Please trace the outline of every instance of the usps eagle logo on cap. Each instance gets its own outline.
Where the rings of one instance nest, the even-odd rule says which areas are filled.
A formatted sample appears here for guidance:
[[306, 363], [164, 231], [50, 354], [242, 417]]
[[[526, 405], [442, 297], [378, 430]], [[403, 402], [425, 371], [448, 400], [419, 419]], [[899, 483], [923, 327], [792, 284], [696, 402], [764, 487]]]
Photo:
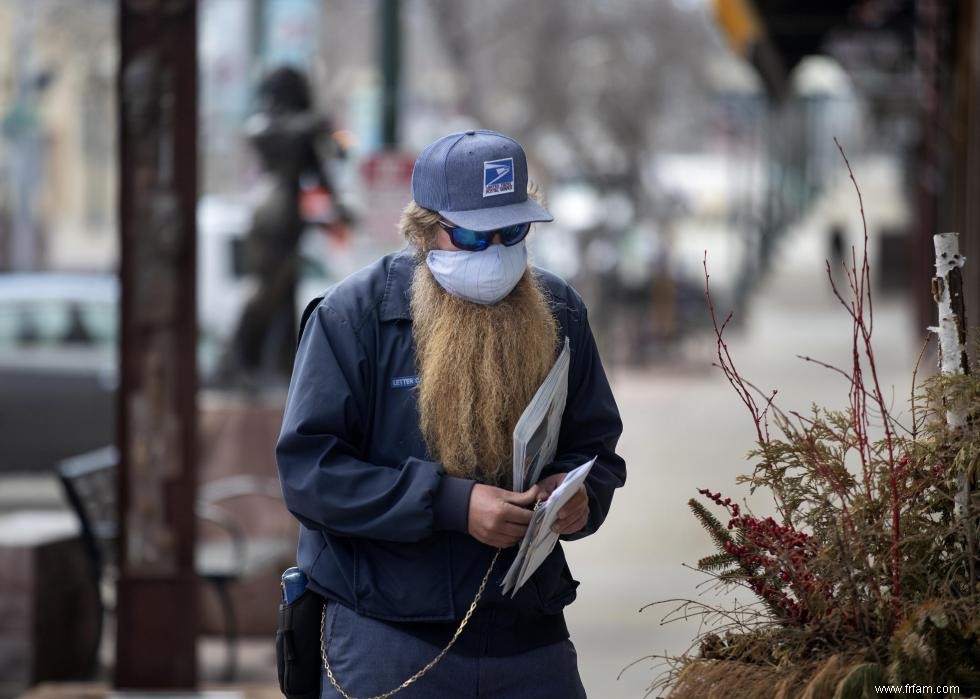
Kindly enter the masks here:
[[484, 176], [483, 197], [494, 196], [513, 192], [515, 188], [513, 157], [484, 162]]

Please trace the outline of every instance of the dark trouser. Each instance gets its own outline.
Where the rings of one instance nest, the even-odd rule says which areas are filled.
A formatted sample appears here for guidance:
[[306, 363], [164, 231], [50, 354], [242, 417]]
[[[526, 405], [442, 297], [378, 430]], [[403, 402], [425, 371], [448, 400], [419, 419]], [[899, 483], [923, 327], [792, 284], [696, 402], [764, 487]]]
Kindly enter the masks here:
[[[568, 639], [511, 656], [495, 657], [457, 652], [455, 647], [421, 678], [396, 695], [397, 699], [584, 699], [586, 695], [578, 673], [576, 651]], [[326, 617], [326, 638], [329, 661], [338, 684], [352, 697], [373, 697], [395, 688], [436, 657], [443, 647], [420, 639], [392, 625], [359, 615], [340, 604], [328, 603]], [[337, 699], [341, 697], [324, 672], [321, 687], [321, 699]], [[479, 632], [469, 626], [462, 635]]]

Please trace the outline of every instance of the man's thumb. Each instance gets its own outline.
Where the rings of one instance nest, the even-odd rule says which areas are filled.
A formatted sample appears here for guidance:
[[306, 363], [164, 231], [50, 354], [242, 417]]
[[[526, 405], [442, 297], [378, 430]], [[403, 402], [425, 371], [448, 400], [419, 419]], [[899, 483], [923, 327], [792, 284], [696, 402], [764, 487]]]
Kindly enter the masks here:
[[526, 507], [536, 502], [539, 498], [541, 491], [540, 487], [536, 484], [523, 493], [512, 493], [507, 499], [508, 502], [522, 507]]

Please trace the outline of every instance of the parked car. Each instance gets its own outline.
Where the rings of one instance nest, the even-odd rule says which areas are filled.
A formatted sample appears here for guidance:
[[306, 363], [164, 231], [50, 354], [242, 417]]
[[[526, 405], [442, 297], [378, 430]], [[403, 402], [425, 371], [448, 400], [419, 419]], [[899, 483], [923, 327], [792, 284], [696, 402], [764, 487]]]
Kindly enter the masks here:
[[[40, 272], [0, 274], [0, 472], [50, 472], [59, 460], [115, 442], [115, 397], [118, 384], [118, 359], [119, 287], [116, 275]], [[198, 361], [200, 385], [209, 386], [240, 312], [255, 286], [241, 265], [241, 250], [251, 220], [248, 200], [235, 197], [205, 197], [198, 206]], [[297, 290], [297, 311], [332, 282], [322, 262], [317, 236], [312, 230], [303, 237], [301, 281]]]
[[0, 275], [0, 472], [50, 470], [62, 458], [113, 442], [115, 392], [118, 381], [117, 361], [118, 283], [114, 275], [99, 274], [29, 273]]

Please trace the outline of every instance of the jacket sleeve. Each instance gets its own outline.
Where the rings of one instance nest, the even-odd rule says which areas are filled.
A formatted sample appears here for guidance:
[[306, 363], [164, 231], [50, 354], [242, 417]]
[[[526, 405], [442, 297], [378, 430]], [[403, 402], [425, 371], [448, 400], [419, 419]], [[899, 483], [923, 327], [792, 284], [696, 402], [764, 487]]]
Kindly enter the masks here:
[[371, 399], [372, 370], [369, 357], [350, 324], [327, 304], [321, 304], [311, 315], [300, 340], [276, 452], [281, 487], [287, 508], [305, 525], [334, 535], [396, 541], [418, 541], [438, 530], [466, 531], [469, 497], [473, 481], [446, 476], [440, 464], [409, 456], [399, 467], [368, 463], [359, 457], [368, 434], [367, 415]]
[[624, 485], [626, 477], [625, 461], [614, 452], [623, 428], [617, 406], [608, 383], [588, 321], [586, 307], [576, 293], [569, 288], [567, 331], [570, 339], [571, 359], [568, 383], [568, 395], [562, 421], [555, 461], [542, 469], [542, 478], [557, 473], [567, 473], [595, 456], [596, 460], [585, 482], [589, 503], [589, 519], [584, 528], [574, 534], [561, 536], [562, 540], [576, 540], [594, 533], [603, 522], [608, 512], [615, 489]]

